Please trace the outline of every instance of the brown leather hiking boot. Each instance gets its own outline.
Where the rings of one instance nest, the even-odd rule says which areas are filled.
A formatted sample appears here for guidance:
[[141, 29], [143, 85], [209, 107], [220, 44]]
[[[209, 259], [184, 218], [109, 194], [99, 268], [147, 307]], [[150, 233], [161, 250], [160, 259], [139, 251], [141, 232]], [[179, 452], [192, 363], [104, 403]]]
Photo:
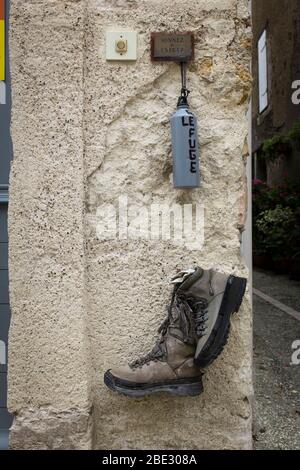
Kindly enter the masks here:
[[193, 327], [194, 323], [190, 317], [190, 313], [176, 296], [177, 284], [173, 292], [171, 304], [168, 308], [168, 314], [166, 319], [161, 326], [158, 331], [161, 335], [152, 351], [147, 355], [128, 365], [107, 371], [104, 376], [104, 382], [109, 388], [125, 395], [136, 397], [142, 396], [158, 392], [166, 392], [172, 395], [198, 395], [203, 392], [202, 375], [199, 369], [194, 363], [194, 357], [196, 346]]
[[204, 270], [200, 268], [196, 268], [192, 274], [186, 275], [186, 279], [182, 279], [182, 272], [176, 275], [171, 281], [177, 284], [176, 298], [184, 298], [194, 314], [195, 327], [195, 337], [197, 344], [195, 355], [195, 362], [199, 367], [204, 368], [214, 361], [222, 351], [228, 339], [230, 328], [230, 320], [231, 314], [238, 311], [244, 295], [246, 287], [246, 279], [230, 275], [220, 273], [212, 269], [208, 270]]
[[199, 268], [179, 272], [172, 280], [174, 288], [167, 318], [160, 327], [161, 338], [150, 353], [129, 365], [107, 371], [104, 376], [104, 382], [111, 389], [123, 394], [136, 397], [163, 391], [175, 395], [199, 395], [203, 390], [201, 373], [197, 366], [205, 366], [214, 360], [222, 350], [228, 336], [231, 313], [239, 308], [244, 292], [246, 283], [245, 279], [238, 278], [218, 273], [212, 270], [205, 271]]

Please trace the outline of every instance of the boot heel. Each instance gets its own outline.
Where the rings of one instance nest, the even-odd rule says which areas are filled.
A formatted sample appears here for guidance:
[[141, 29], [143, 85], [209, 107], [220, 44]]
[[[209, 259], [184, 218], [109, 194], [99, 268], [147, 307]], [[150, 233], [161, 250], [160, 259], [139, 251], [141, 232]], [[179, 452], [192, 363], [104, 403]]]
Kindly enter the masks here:
[[246, 278], [242, 278], [231, 276], [228, 282], [228, 309], [229, 309], [231, 313], [237, 313], [240, 307], [245, 293], [247, 282]]
[[195, 357], [194, 361], [197, 366], [203, 368], [212, 363], [221, 353], [228, 339], [230, 328], [230, 315], [238, 311], [242, 302], [246, 287], [247, 281], [246, 279], [233, 276], [230, 276], [227, 282], [223, 298], [218, 315], [218, 318], [211, 334], [203, 350], [197, 355]]

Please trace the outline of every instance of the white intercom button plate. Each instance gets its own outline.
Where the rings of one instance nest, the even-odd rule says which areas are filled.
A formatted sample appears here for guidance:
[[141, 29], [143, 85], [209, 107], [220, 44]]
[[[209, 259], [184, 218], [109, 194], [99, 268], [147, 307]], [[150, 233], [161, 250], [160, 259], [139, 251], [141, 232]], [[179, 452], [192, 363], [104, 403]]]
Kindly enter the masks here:
[[[132, 61], [137, 59], [137, 33], [130, 31], [106, 31], [106, 60], [121, 61]], [[125, 49], [117, 46], [122, 45], [122, 40], [126, 45]]]

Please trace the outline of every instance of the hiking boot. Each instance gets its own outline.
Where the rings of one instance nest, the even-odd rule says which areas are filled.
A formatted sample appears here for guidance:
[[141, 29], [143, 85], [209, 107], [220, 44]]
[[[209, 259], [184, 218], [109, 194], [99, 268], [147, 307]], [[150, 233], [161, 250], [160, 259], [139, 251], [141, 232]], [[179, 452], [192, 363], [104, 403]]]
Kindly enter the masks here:
[[194, 315], [194, 321], [195, 339], [197, 343], [195, 355], [195, 364], [201, 368], [205, 367], [212, 363], [222, 351], [227, 341], [229, 335], [231, 314], [238, 311], [244, 295], [246, 286], [246, 279], [234, 276], [219, 273], [212, 269], [208, 270], [204, 270], [200, 268], [196, 268], [192, 273], [185, 271], [179, 273], [171, 280], [177, 286], [176, 295], [177, 298], [184, 298]]
[[175, 395], [199, 395], [203, 390], [201, 373], [198, 367], [204, 367], [210, 364], [221, 352], [227, 340], [229, 334], [231, 314], [239, 309], [246, 288], [246, 279], [225, 275], [212, 270], [203, 270], [201, 267], [180, 272], [172, 278], [174, 288], [167, 318], [158, 330], [161, 336], [154, 348], [149, 354], [135, 361], [129, 365], [107, 371], [104, 376], [104, 382], [111, 389], [123, 394], [136, 397], [163, 391]]
[[168, 308], [168, 315], [158, 331], [161, 335], [154, 348], [150, 353], [128, 365], [107, 371], [104, 375], [104, 382], [109, 388], [122, 394], [134, 397], [139, 397], [159, 392], [166, 392], [172, 395], [185, 396], [194, 396], [203, 393], [202, 374], [194, 362], [196, 347], [194, 324], [191, 311], [184, 299], [176, 298], [177, 285], [175, 285], [170, 306]]

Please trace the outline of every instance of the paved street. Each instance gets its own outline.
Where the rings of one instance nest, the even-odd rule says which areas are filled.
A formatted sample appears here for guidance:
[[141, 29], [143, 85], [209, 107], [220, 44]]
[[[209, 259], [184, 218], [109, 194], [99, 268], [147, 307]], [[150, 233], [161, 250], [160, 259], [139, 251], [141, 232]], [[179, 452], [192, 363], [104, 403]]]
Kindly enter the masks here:
[[[300, 449], [300, 365], [291, 365], [293, 351], [292, 346], [293, 342], [300, 339], [300, 321], [291, 316], [257, 296], [253, 295], [254, 311], [254, 369], [255, 391], [254, 414], [254, 449]], [[300, 283], [289, 280], [287, 276], [276, 275], [259, 270], [254, 272], [253, 283], [255, 288], [300, 313]], [[300, 359], [300, 351], [298, 357], [298, 363]]]

